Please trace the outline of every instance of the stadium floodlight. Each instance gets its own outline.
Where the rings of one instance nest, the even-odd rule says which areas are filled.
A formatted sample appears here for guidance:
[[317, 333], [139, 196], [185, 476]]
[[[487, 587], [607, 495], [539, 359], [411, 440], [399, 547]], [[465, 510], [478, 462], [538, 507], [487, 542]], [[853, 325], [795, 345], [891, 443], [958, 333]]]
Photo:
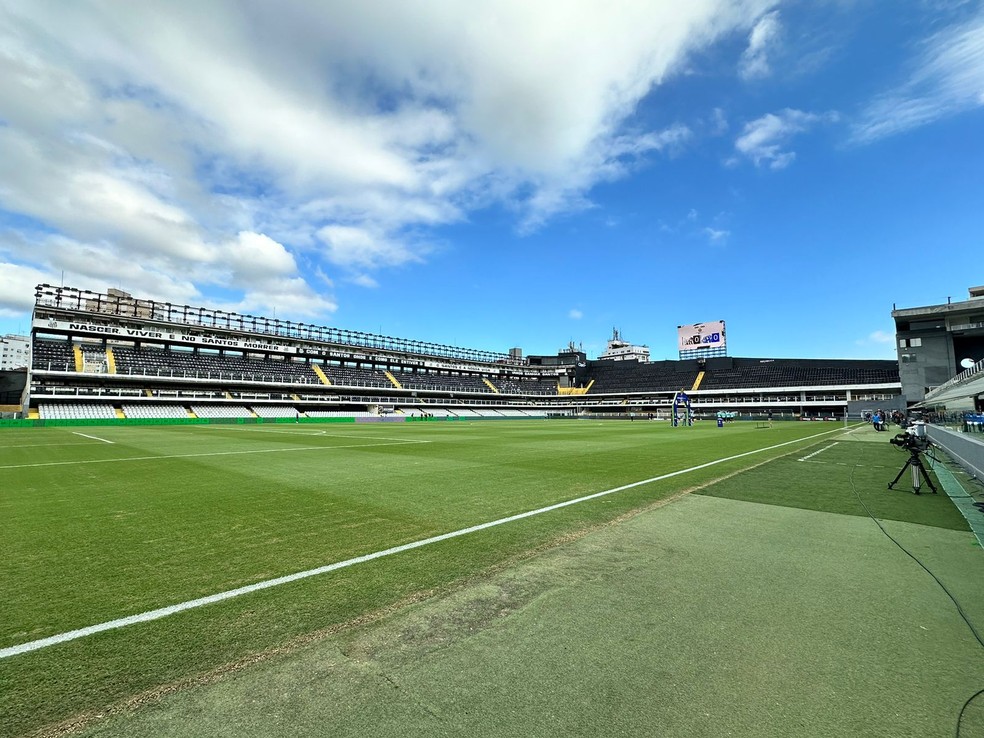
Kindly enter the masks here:
[[977, 363], [973, 358], [968, 357], [961, 360], [960, 365], [963, 369], [968, 369], [973, 367]]

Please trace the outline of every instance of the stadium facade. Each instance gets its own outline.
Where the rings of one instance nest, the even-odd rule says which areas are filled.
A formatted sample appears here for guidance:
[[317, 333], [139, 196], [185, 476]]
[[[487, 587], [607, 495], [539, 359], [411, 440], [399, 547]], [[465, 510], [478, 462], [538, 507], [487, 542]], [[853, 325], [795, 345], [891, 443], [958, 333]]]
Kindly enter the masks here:
[[893, 309], [892, 314], [895, 324], [900, 376], [903, 392], [909, 403], [921, 403], [938, 388], [952, 380], [955, 376], [984, 360], [984, 286], [969, 288], [968, 300], [913, 308]]
[[697, 418], [709, 418], [723, 411], [751, 418], [771, 411], [777, 417], [812, 419], [836, 418], [871, 407], [904, 407], [897, 363], [888, 361], [712, 357], [676, 361], [590, 360], [572, 347], [555, 355], [523, 357], [517, 348], [507, 353], [464, 348], [137, 298], [116, 290], [100, 293], [68, 287], [37, 286], [31, 333], [32, 358], [23, 405], [24, 417], [40, 420], [117, 419], [296, 419], [341, 417], [375, 421], [417, 418], [640, 417], [669, 418], [675, 394], [686, 391]]

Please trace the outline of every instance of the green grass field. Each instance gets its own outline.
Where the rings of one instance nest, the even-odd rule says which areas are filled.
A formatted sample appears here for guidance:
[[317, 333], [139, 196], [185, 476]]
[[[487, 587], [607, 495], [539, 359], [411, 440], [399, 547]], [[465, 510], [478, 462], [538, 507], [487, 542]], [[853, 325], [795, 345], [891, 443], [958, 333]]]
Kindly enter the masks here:
[[[636, 486], [558, 509], [147, 622], [114, 629], [0, 660], [0, 736], [57, 732], [111, 708], [192, 683], [212, 681], [254, 659], [265, 665], [285, 653], [413, 611], [417, 604], [515, 572], [553, 547], [681, 492], [702, 487], [720, 509], [797, 510], [799, 516], [824, 513], [842, 521], [867, 517], [858, 495], [878, 518], [930, 531], [920, 542], [928, 558], [948, 559], [931, 544], [934, 535], [956, 536], [967, 527], [945, 495], [909, 495], [906, 478], [894, 492], [884, 489], [905, 459], [888, 444], [846, 439], [835, 424], [787, 423], [766, 430], [740, 424], [673, 429], [657, 423], [612, 421], [500, 421], [463, 423], [97, 427], [0, 431], [0, 649], [308, 570], [628, 485]], [[763, 557], [784, 555], [790, 544], [784, 537], [754, 542]], [[980, 614], [983, 597], [958, 575], [956, 587]], [[128, 725], [115, 734], [161, 735], [159, 728]], [[680, 533], [696, 542], [705, 534], [696, 529]]]

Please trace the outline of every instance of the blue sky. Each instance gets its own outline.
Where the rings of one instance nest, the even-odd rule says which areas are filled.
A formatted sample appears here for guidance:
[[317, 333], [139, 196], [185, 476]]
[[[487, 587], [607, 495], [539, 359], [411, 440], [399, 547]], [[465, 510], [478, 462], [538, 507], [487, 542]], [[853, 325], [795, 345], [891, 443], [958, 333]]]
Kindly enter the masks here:
[[890, 310], [967, 298], [967, 288], [984, 282], [984, 5], [946, 0], [790, 2], [702, 0], [688, 2], [459, 2], [146, 2], [142, 3], [12, 1], [0, 6], [0, 333], [27, 331], [35, 284], [45, 282], [95, 290], [117, 286], [139, 296], [486, 350], [549, 354], [574, 341], [595, 358], [616, 327], [628, 341], [649, 345], [653, 359], [676, 358], [676, 326], [725, 319], [731, 356], [895, 358]]

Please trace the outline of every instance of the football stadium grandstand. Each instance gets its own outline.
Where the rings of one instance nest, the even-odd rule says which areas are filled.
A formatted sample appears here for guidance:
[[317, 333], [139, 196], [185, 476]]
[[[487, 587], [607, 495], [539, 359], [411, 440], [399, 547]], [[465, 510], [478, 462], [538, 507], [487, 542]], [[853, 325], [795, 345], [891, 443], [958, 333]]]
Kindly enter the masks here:
[[524, 357], [518, 348], [507, 353], [472, 349], [136, 298], [115, 289], [102, 293], [67, 287], [38, 285], [31, 331], [32, 359], [22, 403], [24, 418], [40, 420], [154, 420], [203, 419], [232, 422], [259, 419], [353, 418], [360, 421], [473, 418], [618, 417], [670, 419], [676, 398], [686, 396], [692, 419], [732, 416], [816, 420], [858, 416], [865, 408], [905, 408], [896, 361], [710, 357], [671, 361], [591, 359], [572, 345], [554, 355]]

